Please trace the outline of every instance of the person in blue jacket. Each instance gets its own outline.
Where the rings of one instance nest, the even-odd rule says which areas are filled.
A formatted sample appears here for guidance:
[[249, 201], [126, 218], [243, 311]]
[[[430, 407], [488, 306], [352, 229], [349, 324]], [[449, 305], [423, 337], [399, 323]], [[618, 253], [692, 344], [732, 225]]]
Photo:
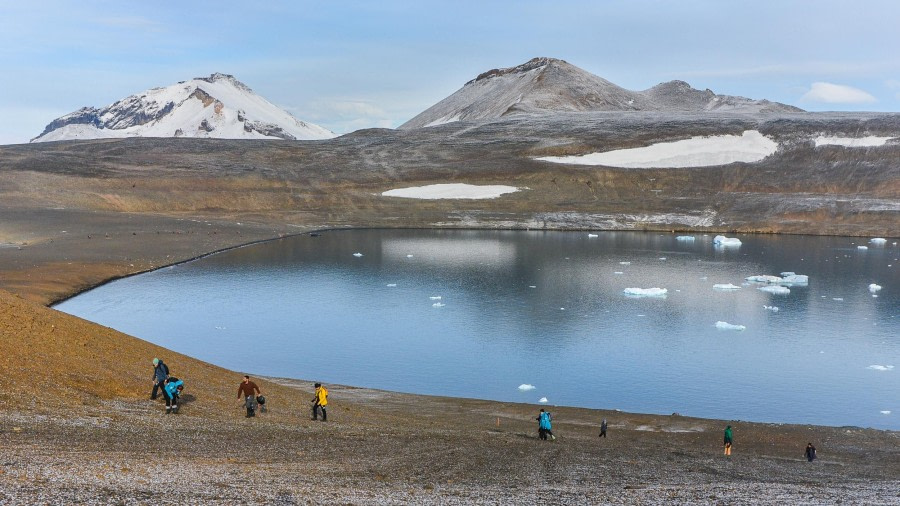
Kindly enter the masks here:
[[539, 422], [539, 438], [546, 441], [549, 437], [551, 441], [556, 439], [552, 432], [552, 418], [551, 413], [547, 412], [542, 408], [536, 420]]
[[179, 399], [184, 387], [184, 381], [174, 377], [170, 377], [165, 380], [163, 390], [163, 394], [165, 398], [166, 406], [166, 414], [173, 413], [177, 413], [178, 409], [177, 401]]

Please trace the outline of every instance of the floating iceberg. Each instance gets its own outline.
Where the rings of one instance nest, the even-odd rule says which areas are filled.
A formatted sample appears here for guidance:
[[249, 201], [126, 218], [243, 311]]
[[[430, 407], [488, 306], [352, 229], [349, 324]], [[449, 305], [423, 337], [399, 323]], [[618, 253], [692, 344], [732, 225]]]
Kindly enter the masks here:
[[890, 415], [891, 413], [891, 411], [889, 410], [883, 410], [879, 413], [886, 415]]
[[527, 391], [534, 390], [536, 387], [534, 385], [528, 384], [522, 384], [517, 388], [521, 391]]
[[693, 236], [677, 236], [676, 239], [678, 241], [691, 242], [695, 241], [695, 237]]
[[871, 243], [875, 245], [885, 245], [887, 241], [885, 238], [879, 238], [874, 238], [870, 239], [870, 243]]
[[357, 252], [352, 254], [354, 255], [352, 256], [357, 257], [361, 257], [364, 255], [361, 253]]
[[889, 371], [893, 369], [895, 367], [892, 365], [871, 365], [866, 368], [872, 370], [885, 371]]
[[408, 258], [412, 258], [415, 256], [412, 254], [407, 254], [406, 257]]
[[629, 265], [632, 263], [629, 261], [620, 261], [619, 264], [624, 265]]
[[873, 294], [882, 289], [882, 286], [881, 286], [877, 284], [873, 283], [869, 285], [868, 286], [868, 290]]
[[620, 271], [615, 271], [614, 274], [617, 275], [621, 275], [625, 273], [621, 271]]
[[723, 247], [737, 247], [741, 246], [742, 242], [737, 238], [730, 238], [722, 235], [718, 235], [714, 237], [713, 242], [716, 245]]
[[429, 298], [432, 300], [441, 300], [442, 298], [442, 296], [430, 296]]
[[791, 273], [781, 273], [784, 274], [789, 274], [784, 277], [769, 275], [756, 275], [745, 278], [746, 281], [751, 282], [758, 283], [777, 284], [793, 286], [804, 286], [808, 284], [808, 276]]
[[652, 297], [665, 298], [667, 295], [667, 289], [663, 288], [633, 288], [627, 288], [623, 290], [624, 294], [631, 297]]
[[856, 249], [861, 250], [867, 250], [868, 248], [869, 247], [862, 245], [860, 245], [856, 247], [858, 248]]
[[440, 307], [444, 307], [445, 305], [445, 304], [438, 302], [433, 304], [432, 303], [432, 307], [438, 308]]
[[781, 277], [785, 277], [792, 276], [796, 275], [796, 273], [792, 271], [781, 272], [780, 275]]
[[545, 397], [543, 397], [537, 402], [542, 403], [548, 403], [548, 399]]
[[746, 326], [742, 325], [737, 325], [722, 321], [717, 321], [715, 325], [718, 329], [727, 330], [733, 330], [742, 331], [746, 329]]
[[715, 284], [713, 285], [713, 289], [717, 290], [726, 291], [738, 290], [742, 288], [739, 286], [734, 285], [730, 283], [726, 283], [728, 284]]
[[779, 307], [775, 306], [773, 306], [763, 305], [764, 309], [769, 310], [773, 312], [777, 312], [779, 311]]
[[391, 283], [386, 285], [388, 287], [395, 287], [398, 285], [395, 283]]
[[773, 284], [778, 283], [783, 280], [780, 276], [766, 275], [755, 275], [744, 278], [747, 281], [761, 283], [766, 283]]
[[599, 237], [598, 234], [594, 234], [590, 233], [588, 235], [589, 238], [595, 238]]
[[778, 295], [785, 295], [790, 294], [790, 289], [786, 287], [782, 286], [774, 285], [770, 285], [768, 286], [764, 286], [757, 288], [759, 290]]
[[845, 300], [841, 297], [836, 297], [832, 299], [835, 301], [843, 301]]

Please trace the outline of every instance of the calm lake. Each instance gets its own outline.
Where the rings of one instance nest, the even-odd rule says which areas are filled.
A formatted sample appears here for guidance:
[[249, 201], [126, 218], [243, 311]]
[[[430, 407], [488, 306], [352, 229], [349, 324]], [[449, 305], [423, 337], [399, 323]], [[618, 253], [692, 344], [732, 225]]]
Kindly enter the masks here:
[[[545, 397], [549, 405], [565, 405], [738, 420], [860, 426], [899, 430], [900, 422], [900, 250], [892, 238], [883, 244], [864, 238], [739, 235], [740, 247], [714, 247], [712, 235], [694, 234], [420, 230], [347, 230], [295, 237], [244, 247], [107, 284], [59, 304], [55, 308], [236, 371], [419, 393], [536, 403]], [[808, 276], [808, 285], [785, 285], [789, 294], [769, 293], [745, 277], [789, 273]], [[665, 296], [641, 297], [625, 295], [626, 288], [666, 288]], [[173, 374], [178, 375], [178, 363], [167, 359]]]

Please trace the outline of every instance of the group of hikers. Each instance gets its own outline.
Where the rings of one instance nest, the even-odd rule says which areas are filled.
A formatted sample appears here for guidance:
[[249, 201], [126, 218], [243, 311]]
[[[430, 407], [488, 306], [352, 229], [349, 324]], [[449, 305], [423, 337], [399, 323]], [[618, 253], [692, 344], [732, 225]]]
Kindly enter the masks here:
[[[184, 381], [169, 375], [169, 367], [161, 360], [155, 357], [152, 362], [154, 367], [153, 384], [151, 399], [155, 400], [160, 390], [165, 398], [166, 406], [166, 414], [178, 412], [178, 401], [184, 388]], [[250, 379], [249, 375], [244, 375], [243, 379], [239, 385], [237, 394], [246, 410], [246, 417], [255, 417], [257, 409], [264, 414], [267, 410], [266, 401], [257, 384]], [[327, 421], [328, 390], [320, 383], [314, 383], [315, 392], [312, 401], [312, 420], [317, 420], [321, 412], [321, 421]], [[541, 408], [536, 420], [538, 421], [538, 435], [541, 440], [555, 440], [556, 436], [552, 433], [552, 417], [551, 413]], [[730, 456], [733, 443], [733, 434], [731, 425], [727, 425], [724, 431], [723, 443], [725, 456]], [[812, 462], [817, 456], [815, 447], [809, 442], [804, 453], [808, 461]], [[608, 422], [605, 418], [601, 421], [599, 437], [607, 438]]]
[[[165, 398], [166, 406], [166, 414], [178, 413], [178, 401], [184, 389], [184, 381], [170, 375], [168, 366], [158, 358], [154, 358], [152, 362], [154, 367], [153, 378], [153, 388], [151, 394], [151, 400], [157, 399], [160, 390]], [[250, 379], [249, 375], [244, 375], [243, 379], [239, 385], [237, 394], [246, 410], [246, 417], [255, 417], [258, 409], [261, 413], [267, 412], [266, 399], [262, 394], [257, 384]], [[327, 411], [326, 411], [328, 391], [321, 383], [315, 383], [315, 393], [312, 401], [312, 420], [317, 420], [320, 412], [322, 421], [327, 421]]]

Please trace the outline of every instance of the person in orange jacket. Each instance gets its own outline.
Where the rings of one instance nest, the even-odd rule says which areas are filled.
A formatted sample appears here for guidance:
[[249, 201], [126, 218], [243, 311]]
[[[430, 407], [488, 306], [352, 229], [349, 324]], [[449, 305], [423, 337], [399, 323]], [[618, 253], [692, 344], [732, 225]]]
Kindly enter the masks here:
[[327, 421], [327, 416], [326, 407], [328, 402], [327, 400], [328, 390], [320, 383], [315, 383], [315, 392], [314, 397], [312, 400], [312, 420], [318, 420], [318, 412], [321, 408], [322, 417], [322, 421]]

